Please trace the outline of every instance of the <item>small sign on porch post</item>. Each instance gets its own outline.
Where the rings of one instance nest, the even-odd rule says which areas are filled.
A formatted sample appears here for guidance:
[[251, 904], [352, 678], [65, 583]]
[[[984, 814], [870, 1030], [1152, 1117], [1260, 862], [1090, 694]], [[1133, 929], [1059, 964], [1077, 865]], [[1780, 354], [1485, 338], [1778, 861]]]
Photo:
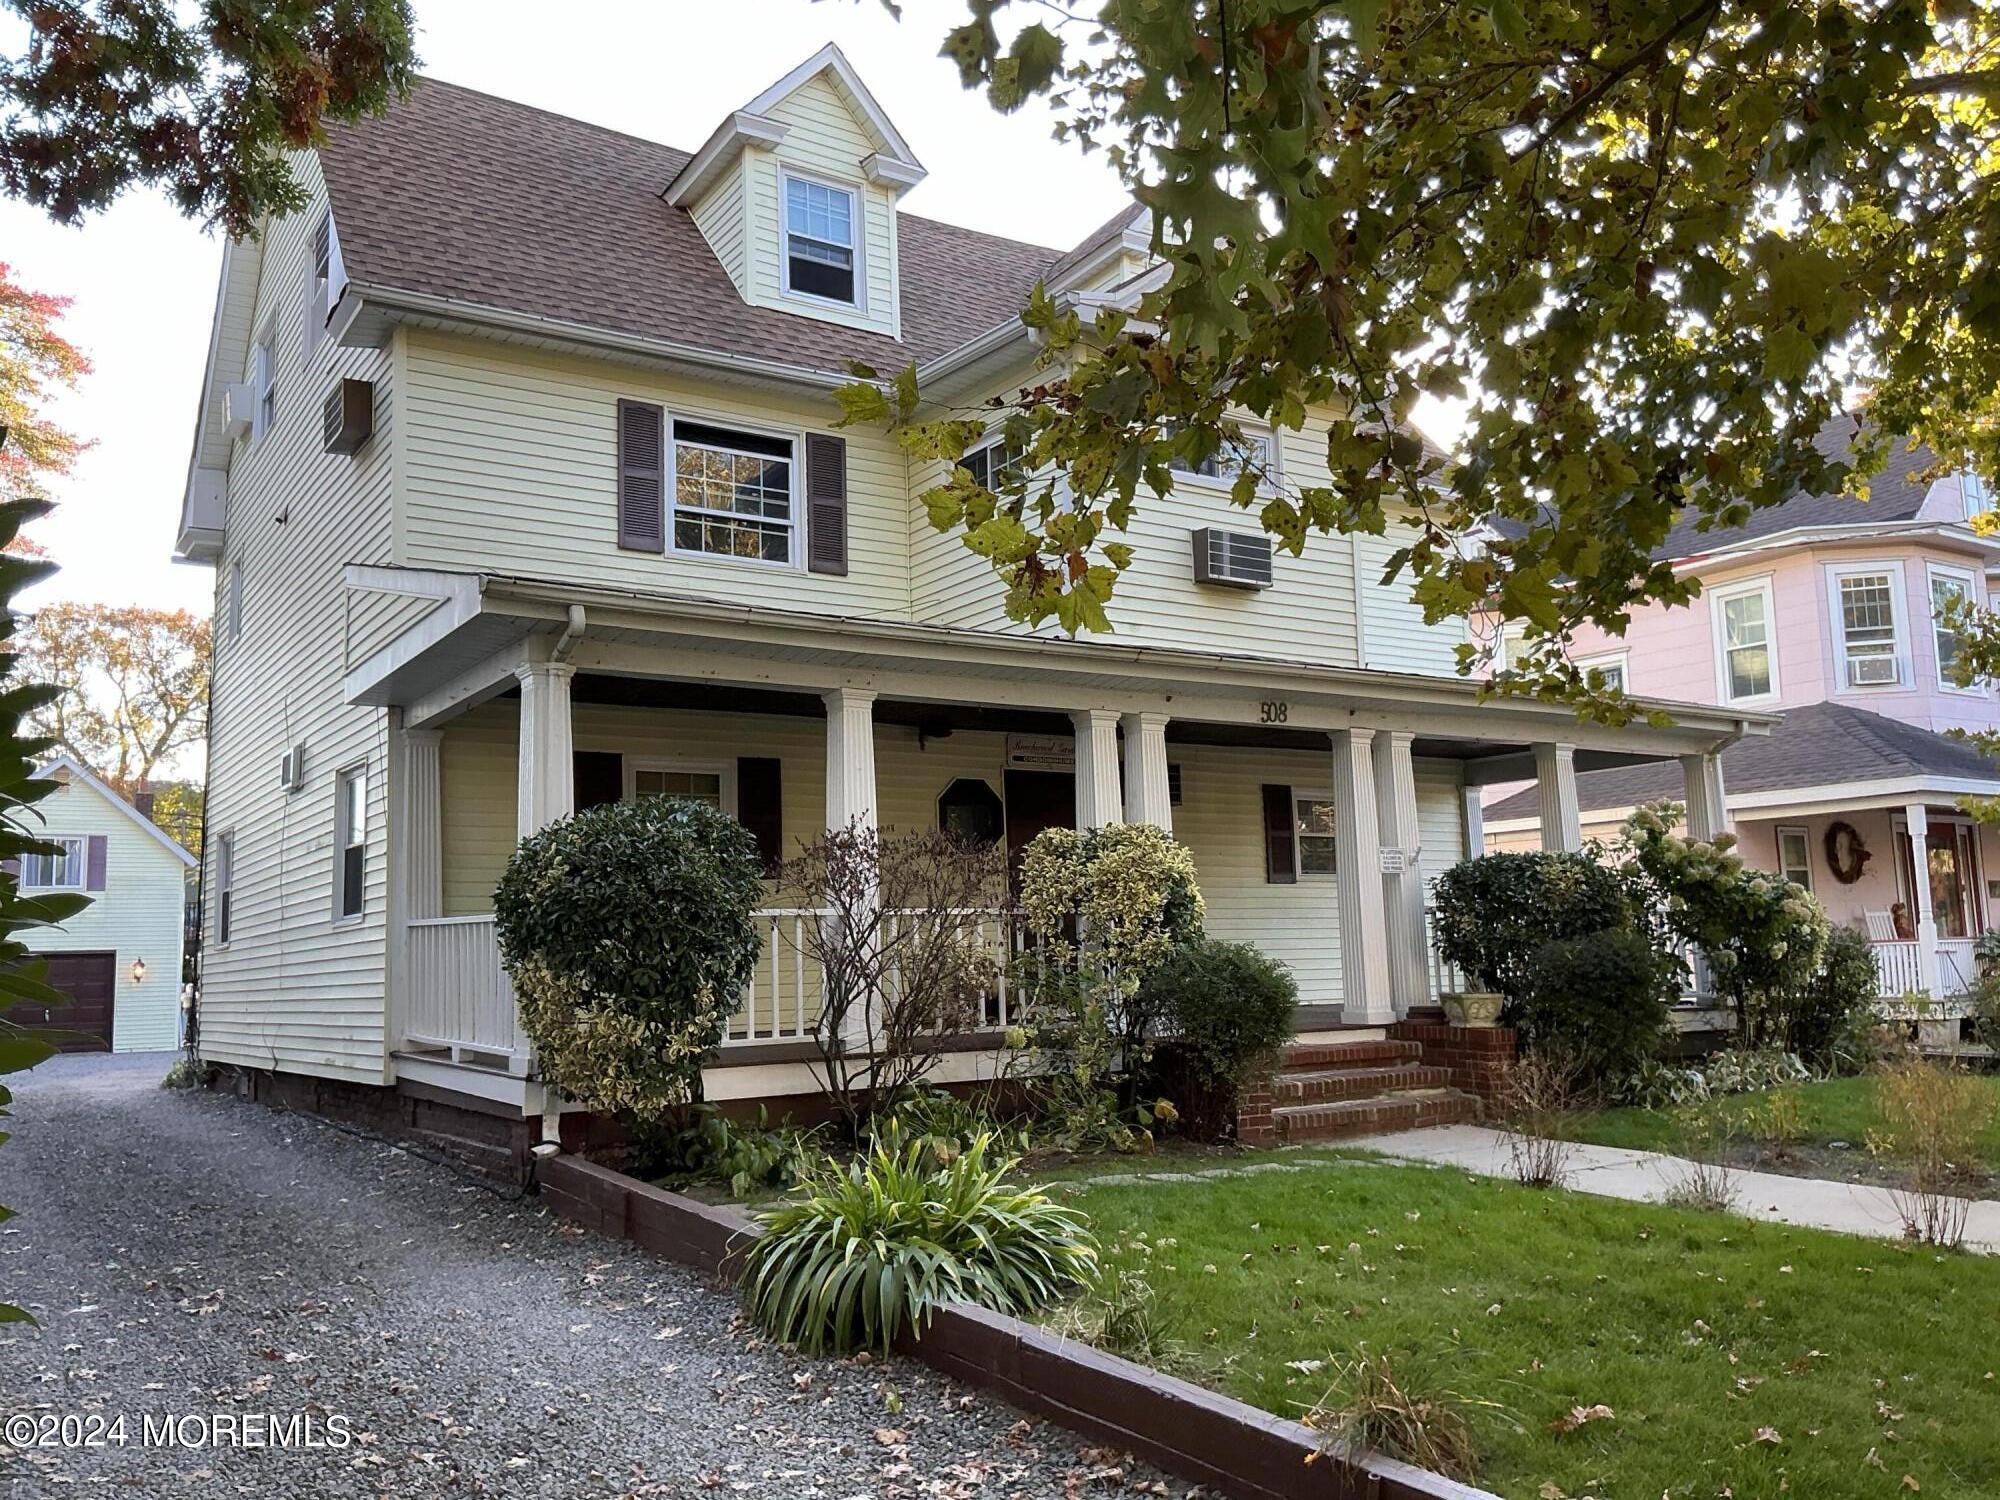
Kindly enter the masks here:
[[1401, 848], [1385, 847], [1379, 848], [1379, 861], [1381, 873], [1389, 875], [1400, 875], [1409, 867], [1410, 859], [1409, 853]]

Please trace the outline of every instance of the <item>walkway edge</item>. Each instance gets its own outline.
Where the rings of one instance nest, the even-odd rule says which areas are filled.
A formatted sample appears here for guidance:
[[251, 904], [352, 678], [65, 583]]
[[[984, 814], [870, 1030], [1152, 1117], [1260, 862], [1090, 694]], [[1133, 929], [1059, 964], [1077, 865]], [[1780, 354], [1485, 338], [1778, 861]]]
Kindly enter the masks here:
[[[1167, 1471], [1239, 1500], [1497, 1500], [1493, 1495], [1393, 1460], [1344, 1450], [1323, 1454], [1319, 1437], [1307, 1427], [1095, 1348], [1053, 1335], [1037, 1325], [965, 1304], [941, 1309], [924, 1335], [899, 1351], [969, 1385], [977, 1386], [1074, 1431], [1118, 1446]], [[741, 1210], [700, 1203], [579, 1158], [561, 1153], [539, 1161], [537, 1180], [550, 1211], [610, 1238], [626, 1239], [651, 1252], [733, 1283], [733, 1264], [761, 1228]]]

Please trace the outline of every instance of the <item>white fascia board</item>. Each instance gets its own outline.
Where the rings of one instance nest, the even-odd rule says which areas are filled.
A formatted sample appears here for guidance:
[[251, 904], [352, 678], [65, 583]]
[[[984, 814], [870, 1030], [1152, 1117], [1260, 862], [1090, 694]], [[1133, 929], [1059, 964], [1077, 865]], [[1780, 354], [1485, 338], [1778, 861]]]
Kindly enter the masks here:
[[837, 44], [831, 42], [800, 64], [747, 103], [742, 113], [764, 115], [822, 72], [831, 70], [847, 96], [885, 147], [887, 156], [922, 175], [925, 169]]
[[[226, 313], [232, 302], [241, 300], [247, 293], [254, 305], [256, 283], [261, 271], [262, 240], [225, 241], [212, 314], [182, 505], [181, 532], [186, 535], [197, 509], [197, 476], [204, 470], [227, 471], [234, 445], [224, 433], [221, 418], [222, 389], [241, 368], [248, 351], [247, 343], [225, 345]], [[183, 555], [194, 556], [182, 548]]]
[[151, 837], [179, 859], [185, 867], [194, 867], [197, 862], [193, 855], [113, 788], [73, 756], [63, 753], [34, 770], [34, 778], [46, 780], [59, 773], [76, 778], [129, 818]]
[[1895, 808], [1913, 801], [1952, 801], [1965, 796], [2000, 796], [2000, 776], [1990, 779], [1917, 775], [1740, 794], [1724, 790], [1731, 812], [1755, 812], [1762, 818], [1877, 807]]
[[861, 161], [864, 176], [871, 182], [891, 187], [900, 195], [927, 178], [927, 171], [919, 164], [875, 151]]
[[345, 571], [344, 584], [354, 590], [388, 592], [439, 599], [438, 606], [428, 611], [388, 643], [343, 676], [343, 701], [350, 704], [364, 701], [366, 695], [429, 648], [479, 616], [484, 582], [478, 575], [389, 568], [350, 564]]
[[1848, 524], [1794, 527], [1753, 541], [1723, 546], [1712, 552], [1692, 553], [1671, 562], [1675, 572], [1687, 572], [1710, 568], [1740, 558], [1796, 547], [1850, 542], [1871, 543], [1888, 539], [1915, 540], [1934, 538], [1984, 554], [2000, 567], [2000, 538], [1983, 538], [1966, 525], [1919, 520], [1854, 525]]
[[710, 184], [727, 169], [747, 144], [771, 149], [781, 142], [790, 128], [784, 124], [764, 117], [752, 110], [736, 111], [724, 121], [667, 186], [661, 195], [671, 206], [684, 207], [698, 199]]

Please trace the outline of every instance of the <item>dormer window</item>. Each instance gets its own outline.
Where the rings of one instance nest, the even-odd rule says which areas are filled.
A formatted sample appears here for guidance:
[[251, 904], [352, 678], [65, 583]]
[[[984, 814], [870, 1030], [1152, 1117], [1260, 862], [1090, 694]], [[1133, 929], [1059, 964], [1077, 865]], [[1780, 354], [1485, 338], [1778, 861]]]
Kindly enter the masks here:
[[858, 307], [855, 224], [858, 217], [855, 193], [850, 190], [790, 175], [784, 178], [785, 204], [783, 256], [786, 292]]

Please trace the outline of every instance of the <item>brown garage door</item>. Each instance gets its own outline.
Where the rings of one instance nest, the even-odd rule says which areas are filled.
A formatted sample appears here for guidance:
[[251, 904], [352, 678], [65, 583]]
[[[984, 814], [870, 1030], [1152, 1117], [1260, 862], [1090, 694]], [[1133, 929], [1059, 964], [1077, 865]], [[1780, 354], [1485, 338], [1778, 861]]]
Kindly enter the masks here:
[[44, 1026], [71, 1034], [55, 1038], [59, 1049], [66, 1052], [109, 1051], [112, 1045], [116, 954], [111, 952], [48, 953], [48, 983], [72, 997], [71, 1005], [40, 1007], [28, 1003], [10, 1008], [7, 1018], [33, 1026]]

